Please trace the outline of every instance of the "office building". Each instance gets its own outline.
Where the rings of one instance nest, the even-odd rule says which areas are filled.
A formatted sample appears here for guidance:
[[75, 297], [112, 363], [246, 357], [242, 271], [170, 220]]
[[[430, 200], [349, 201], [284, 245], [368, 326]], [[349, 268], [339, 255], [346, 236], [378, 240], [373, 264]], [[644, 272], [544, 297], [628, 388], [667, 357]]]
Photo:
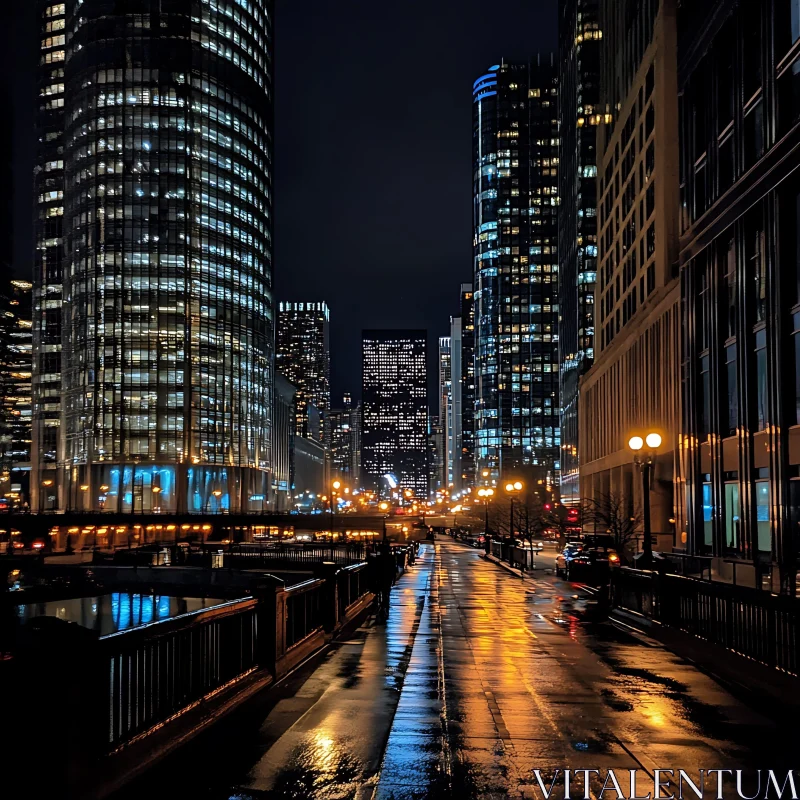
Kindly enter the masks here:
[[[72, 14], [73, 0], [62, 3], [36, 0], [39, 32], [39, 64], [36, 77], [37, 106], [34, 178], [33, 330], [32, 405], [32, 510], [64, 506], [63, 483], [62, 396], [62, 307], [64, 264], [66, 249], [64, 226], [65, 160], [65, 81], [67, 8]], [[41, 488], [46, 490], [40, 499]]]
[[627, 514], [644, 507], [642, 479], [627, 441], [633, 434], [660, 433], [664, 442], [655, 457], [650, 504], [654, 545], [664, 551], [674, 547], [682, 509], [674, 487], [679, 480], [678, 438], [680, 431], [680, 291], [677, 276], [678, 232], [676, 2], [672, 0], [620, 3], [615, 0], [601, 1], [602, 65], [601, 112], [611, 120], [598, 128], [598, 229], [600, 244], [595, 310], [596, 326], [594, 366], [580, 380], [580, 497], [605, 503], [613, 497], [624, 502]]
[[285, 376], [296, 388], [296, 435], [305, 438], [315, 438], [322, 442], [325, 436], [325, 418], [330, 408], [330, 369], [329, 310], [326, 302], [279, 302], [276, 360], [276, 370]]
[[461, 284], [460, 295], [461, 342], [461, 465], [464, 488], [475, 487], [474, 414], [475, 388], [474, 308], [472, 283]]
[[452, 385], [453, 379], [451, 359], [451, 337], [440, 337], [438, 355], [438, 415], [433, 422], [431, 435], [441, 437], [441, 441], [436, 441], [435, 448], [438, 469], [433, 489], [447, 488], [453, 485], [453, 444], [452, 406], [453, 398]]
[[343, 398], [342, 405], [330, 412], [331, 459], [331, 478], [340, 482], [352, 489], [360, 489], [362, 484], [361, 473], [361, 406], [353, 404], [351, 395], [347, 392]]
[[363, 419], [362, 444], [364, 481], [377, 489], [385, 496], [390, 496], [395, 482], [399, 491], [411, 490], [417, 498], [427, 498], [429, 479], [428, 448], [427, 350], [427, 333], [423, 330], [365, 330], [362, 335], [363, 359], [362, 415]]
[[739, 583], [795, 594], [800, 521], [800, 238], [800, 92], [800, 6], [778, 0], [743, 0], [736, 4], [712, 0], [698, 0], [679, 9], [680, 141], [680, 264], [685, 334], [683, 354], [684, 422], [681, 453], [685, 469], [686, 526], [678, 539], [690, 552], [713, 557], [714, 572]]
[[474, 267], [475, 387], [474, 419], [476, 468], [489, 471], [493, 480], [522, 473], [532, 480], [557, 480], [560, 463], [558, 331], [558, 160], [559, 156], [558, 107], [558, 69], [554, 55], [542, 55], [525, 64], [499, 63], [477, 79], [473, 86]]
[[460, 492], [465, 485], [466, 476], [463, 470], [463, 385], [462, 381], [463, 337], [462, 320], [460, 316], [453, 316], [450, 321], [450, 348], [451, 376], [446, 434], [447, 442], [448, 465], [447, 470], [453, 493]]
[[561, 147], [559, 161], [559, 237], [558, 241], [560, 402], [561, 406], [561, 501], [567, 505], [576, 505], [580, 502], [579, 467], [580, 448], [578, 424], [579, 380], [591, 366], [594, 356], [595, 296], [598, 246], [596, 209], [597, 151], [597, 129], [612, 119], [600, 109], [600, 55], [603, 32], [600, 28], [599, 0], [559, 0], [560, 55], [559, 114], [561, 122]]
[[38, 219], [34, 303], [34, 449], [41, 477], [63, 465], [63, 478], [57, 477], [59, 507], [127, 512], [150, 511], [260, 510], [270, 488], [271, 420], [273, 407], [274, 315], [272, 296], [272, 0], [254, 0], [234, 7], [181, 3], [146, 4], [147, 14], [129, 14], [129, 3], [42, 4], [39, 147], [36, 181]]
[[280, 374], [276, 373], [275, 378], [272, 450], [272, 467], [271, 471], [272, 491], [270, 507], [277, 511], [287, 511], [291, 509], [293, 500], [291, 484], [293, 470], [292, 466], [295, 434], [295, 387]]
[[0, 509], [23, 509], [30, 505], [30, 468], [32, 417], [31, 400], [32, 332], [32, 283], [12, 278], [0, 291]]

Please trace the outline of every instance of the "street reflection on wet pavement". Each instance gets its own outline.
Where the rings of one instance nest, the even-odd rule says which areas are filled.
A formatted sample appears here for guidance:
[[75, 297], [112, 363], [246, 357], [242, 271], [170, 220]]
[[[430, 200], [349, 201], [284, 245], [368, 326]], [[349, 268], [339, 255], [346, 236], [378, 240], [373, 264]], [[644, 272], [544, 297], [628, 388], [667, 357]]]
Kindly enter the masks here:
[[[416, 563], [394, 587], [389, 621], [385, 626], [369, 621], [352, 640], [339, 643], [313, 671], [266, 711], [254, 734], [246, 725], [207, 739], [201, 759], [217, 756], [165, 794], [154, 785], [137, 788], [138, 797], [200, 797], [221, 800], [268, 798], [375, 798], [381, 800], [448, 797], [467, 798], [541, 797], [534, 769], [548, 782], [556, 769], [640, 769], [645, 793], [652, 789], [652, 770], [675, 768], [696, 776], [699, 769], [792, 768], [797, 736], [780, 730], [776, 722], [736, 698], [700, 670], [641, 635], [606, 622], [592, 622], [592, 595], [543, 571], [523, 581], [483, 558], [481, 552], [447, 540], [423, 545]], [[590, 794], [597, 798], [604, 778], [594, 776]], [[572, 797], [583, 797], [581, 782], [573, 779]], [[565, 796], [558, 783], [551, 797]]]

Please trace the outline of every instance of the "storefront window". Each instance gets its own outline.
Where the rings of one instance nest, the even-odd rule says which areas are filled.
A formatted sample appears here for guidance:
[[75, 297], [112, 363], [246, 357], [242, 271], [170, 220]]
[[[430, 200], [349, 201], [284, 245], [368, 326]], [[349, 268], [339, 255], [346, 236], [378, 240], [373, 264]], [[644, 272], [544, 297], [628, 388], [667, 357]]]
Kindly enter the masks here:
[[756, 550], [763, 552], [772, 552], [772, 540], [770, 524], [770, 494], [768, 481], [756, 481], [756, 488], [757, 533], [756, 542]]
[[740, 543], [740, 514], [739, 487], [738, 483], [725, 483], [725, 513], [726, 535], [726, 547], [730, 550], [738, 550]]
[[713, 534], [712, 531], [712, 515], [713, 509], [712, 500], [711, 483], [703, 483], [703, 516], [704, 544], [708, 551], [712, 549]]

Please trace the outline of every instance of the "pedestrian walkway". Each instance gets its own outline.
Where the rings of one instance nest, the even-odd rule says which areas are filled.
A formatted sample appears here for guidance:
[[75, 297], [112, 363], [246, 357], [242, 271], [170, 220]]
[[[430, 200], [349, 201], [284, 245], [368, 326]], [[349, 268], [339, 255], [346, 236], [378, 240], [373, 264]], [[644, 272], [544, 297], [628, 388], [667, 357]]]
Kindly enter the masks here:
[[[535, 769], [550, 777], [558, 769], [639, 769], [645, 778], [656, 769], [790, 768], [793, 764], [793, 743], [769, 714], [747, 707], [701, 671], [645, 637], [608, 623], [591, 623], [584, 614], [591, 599], [568, 583], [544, 574], [522, 580], [483, 558], [481, 552], [447, 540], [422, 546], [416, 563], [394, 586], [388, 624], [367, 623], [350, 641], [337, 643], [327, 657], [251, 727], [223, 734], [206, 745], [208, 766], [174, 782], [163, 774], [137, 789], [136, 797], [215, 800], [310, 799], [406, 800], [432, 798], [540, 798]], [[581, 787], [574, 783], [572, 797], [584, 796]], [[206, 763], [196, 753], [190, 763]], [[552, 793], [554, 800], [563, 796], [563, 788]]]

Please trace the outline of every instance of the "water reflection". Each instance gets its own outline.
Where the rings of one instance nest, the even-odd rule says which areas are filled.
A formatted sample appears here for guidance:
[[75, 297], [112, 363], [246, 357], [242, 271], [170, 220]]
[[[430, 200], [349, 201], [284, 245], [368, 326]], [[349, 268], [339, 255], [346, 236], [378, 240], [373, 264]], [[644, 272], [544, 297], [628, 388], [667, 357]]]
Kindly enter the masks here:
[[227, 601], [216, 598], [201, 598], [116, 592], [104, 595], [21, 605], [16, 607], [20, 621], [25, 622], [38, 617], [49, 616], [71, 622], [96, 631], [102, 636], [139, 627], [155, 622], [218, 605]]

